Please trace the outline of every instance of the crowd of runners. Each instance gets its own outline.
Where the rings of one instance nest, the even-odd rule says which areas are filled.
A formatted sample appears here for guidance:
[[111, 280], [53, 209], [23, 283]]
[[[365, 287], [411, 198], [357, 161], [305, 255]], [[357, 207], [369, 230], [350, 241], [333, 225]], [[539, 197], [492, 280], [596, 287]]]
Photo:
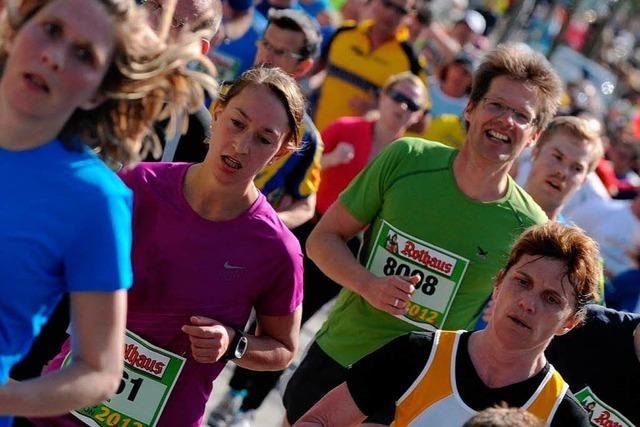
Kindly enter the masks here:
[[[307, 426], [393, 425], [398, 426], [640, 426], [640, 107], [640, 85], [603, 102], [590, 80], [568, 81], [535, 43], [494, 43], [505, 13], [518, 3], [428, 0], [347, 0], [342, 5], [318, 0], [7, 0], [0, 2], [0, 177], [0, 287], [6, 296], [0, 303], [0, 426], [237, 427], [262, 425], [254, 415], [298, 352], [306, 352], [283, 389], [284, 425]], [[328, 302], [334, 306], [307, 350], [298, 346], [300, 327]], [[214, 387], [225, 392], [205, 419], [205, 407]], [[216, 380], [227, 363], [236, 365], [228, 385]]]

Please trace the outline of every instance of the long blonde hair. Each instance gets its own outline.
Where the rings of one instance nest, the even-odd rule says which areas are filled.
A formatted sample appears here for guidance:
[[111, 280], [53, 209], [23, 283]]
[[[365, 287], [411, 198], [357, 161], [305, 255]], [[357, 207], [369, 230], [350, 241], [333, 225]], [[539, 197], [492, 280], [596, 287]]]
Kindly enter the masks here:
[[[174, 11], [175, 0], [168, 0], [160, 30], [157, 34], [149, 25], [143, 8], [137, 6], [134, 0], [92, 0], [102, 3], [114, 20], [116, 28], [116, 41], [113, 59], [98, 91], [106, 100], [96, 108], [90, 111], [76, 110], [59, 136], [66, 141], [79, 137], [98, 152], [107, 162], [116, 167], [136, 161], [150, 152], [158, 156], [162, 148], [153, 127], [154, 123], [160, 120], [169, 119], [167, 133], [172, 135], [176, 128], [185, 132], [188, 118], [183, 112], [194, 112], [203, 105], [205, 89], [214, 97], [216, 91], [215, 68], [201, 51], [201, 38], [210, 39], [217, 28], [201, 28], [194, 31], [183, 31], [177, 40], [169, 40], [168, 27]], [[44, 6], [52, 0], [9, 0], [0, 18], [0, 57], [4, 59], [8, 56], [7, 42], [13, 39], [22, 26]], [[213, 17], [211, 22], [220, 22]]]

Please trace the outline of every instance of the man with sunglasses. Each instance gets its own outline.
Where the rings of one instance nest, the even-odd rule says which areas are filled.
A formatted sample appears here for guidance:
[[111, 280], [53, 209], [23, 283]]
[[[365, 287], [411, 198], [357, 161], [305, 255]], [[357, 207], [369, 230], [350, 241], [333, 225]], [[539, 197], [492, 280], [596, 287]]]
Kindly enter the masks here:
[[[349, 366], [399, 336], [414, 330], [472, 329], [491, 291], [491, 283], [505, 261], [511, 243], [527, 226], [547, 221], [544, 211], [507, 175], [512, 164], [525, 147], [533, 145], [559, 106], [561, 84], [558, 76], [544, 57], [528, 49], [514, 46], [500, 46], [485, 57], [476, 72], [470, 100], [463, 114], [468, 131], [464, 146], [459, 151], [434, 142], [411, 138], [400, 139], [389, 146], [359, 175], [322, 217], [307, 241], [308, 254], [325, 274], [344, 287], [333, 310], [289, 383], [284, 398], [288, 421], [294, 422], [330, 390], [345, 380]], [[357, 261], [344, 243], [363, 230], [366, 236]], [[370, 413], [366, 422], [388, 424], [393, 418], [393, 413]], [[389, 252], [387, 242], [395, 234], [398, 252]]]
[[409, 32], [401, 24], [405, 16], [412, 12], [415, 0], [371, 0], [371, 15], [376, 18], [356, 24], [349, 23], [336, 31], [322, 53], [319, 68], [326, 68], [326, 76], [320, 88], [314, 119], [319, 130], [323, 131], [328, 124], [341, 117], [362, 115], [375, 106], [375, 98], [386, 81], [391, 76], [408, 70], [417, 75], [426, 83], [427, 79], [424, 73], [424, 65], [417, 58], [408, 42]]

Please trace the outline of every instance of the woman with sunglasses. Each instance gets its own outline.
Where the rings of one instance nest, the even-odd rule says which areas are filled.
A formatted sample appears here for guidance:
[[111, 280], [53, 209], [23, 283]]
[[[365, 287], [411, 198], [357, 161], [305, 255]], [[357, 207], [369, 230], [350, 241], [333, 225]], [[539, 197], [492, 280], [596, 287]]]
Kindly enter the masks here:
[[317, 211], [321, 216], [355, 177], [381, 150], [403, 134], [407, 128], [420, 119], [427, 99], [427, 90], [423, 82], [411, 72], [403, 72], [392, 76], [388, 79], [380, 95], [376, 112], [365, 117], [343, 117], [330, 124], [321, 134], [325, 147], [325, 153], [322, 158], [322, 168], [321, 183], [317, 195]]

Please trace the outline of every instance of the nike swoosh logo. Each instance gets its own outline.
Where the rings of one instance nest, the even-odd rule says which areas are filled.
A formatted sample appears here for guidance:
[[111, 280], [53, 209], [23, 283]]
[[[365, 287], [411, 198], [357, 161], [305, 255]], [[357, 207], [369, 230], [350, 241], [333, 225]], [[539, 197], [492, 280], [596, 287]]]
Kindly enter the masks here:
[[235, 266], [228, 263], [230, 262], [226, 261], [224, 265], [224, 268], [227, 269], [243, 269], [246, 267], [239, 266]]

